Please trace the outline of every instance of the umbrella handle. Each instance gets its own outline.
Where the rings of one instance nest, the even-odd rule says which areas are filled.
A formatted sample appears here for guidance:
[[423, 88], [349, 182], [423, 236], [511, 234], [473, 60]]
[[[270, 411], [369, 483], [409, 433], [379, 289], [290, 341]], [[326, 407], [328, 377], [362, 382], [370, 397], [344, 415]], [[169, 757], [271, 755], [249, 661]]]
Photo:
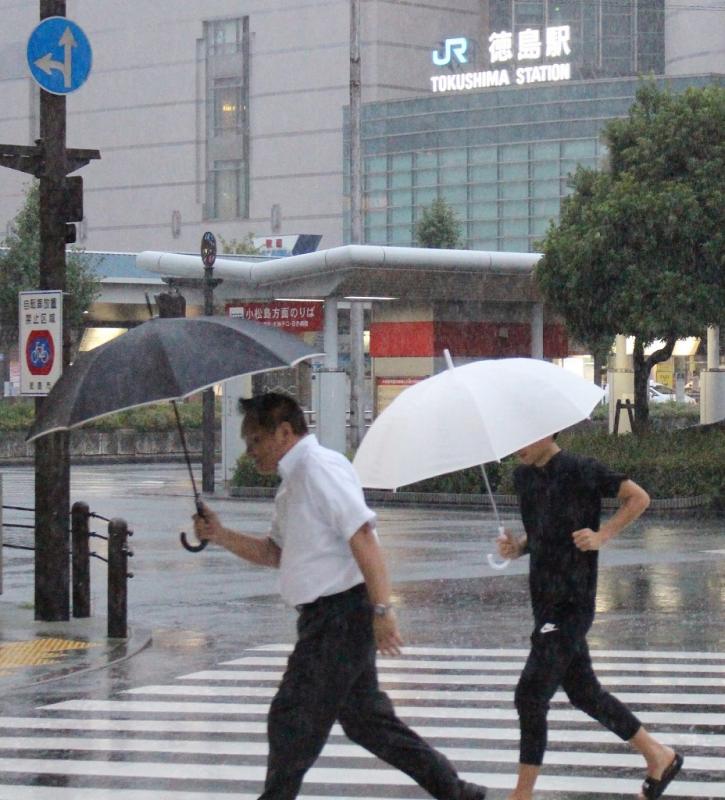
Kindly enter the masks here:
[[498, 570], [502, 570], [506, 568], [510, 562], [510, 559], [501, 559], [497, 556], [491, 553], [487, 555], [488, 564], [494, 569]]
[[[189, 542], [185, 532], [180, 532], [180, 540], [182, 545], [187, 551], [197, 553], [195, 552], [200, 552], [205, 549], [208, 544], [208, 539], [201, 539], [198, 544], [194, 545]], [[200, 499], [197, 494], [195, 499], [197, 512], [200, 516], [204, 516]]]
[[208, 540], [204, 539], [200, 540], [199, 544], [195, 545], [191, 544], [188, 540], [185, 532], [180, 532], [180, 540], [182, 545], [187, 551], [196, 553], [201, 551], [205, 549], [208, 544]]
[[[490, 552], [487, 556], [488, 563], [493, 569], [502, 570], [506, 568], [510, 562], [510, 559], [504, 559]], [[498, 529], [500, 535], [505, 535], [504, 530], [504, 526], [500, 525]]]

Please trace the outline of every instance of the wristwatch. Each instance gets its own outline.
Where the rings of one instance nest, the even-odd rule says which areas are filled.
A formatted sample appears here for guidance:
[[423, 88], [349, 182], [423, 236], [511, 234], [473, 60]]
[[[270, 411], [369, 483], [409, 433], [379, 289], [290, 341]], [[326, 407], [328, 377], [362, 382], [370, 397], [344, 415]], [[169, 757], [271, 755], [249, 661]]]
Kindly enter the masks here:
[[380, 603], [376, 603], [378, 604], [374, 604], [373, 609], [374, 615], [377, 617], [385, 617], [389, 613], [393, 606]]

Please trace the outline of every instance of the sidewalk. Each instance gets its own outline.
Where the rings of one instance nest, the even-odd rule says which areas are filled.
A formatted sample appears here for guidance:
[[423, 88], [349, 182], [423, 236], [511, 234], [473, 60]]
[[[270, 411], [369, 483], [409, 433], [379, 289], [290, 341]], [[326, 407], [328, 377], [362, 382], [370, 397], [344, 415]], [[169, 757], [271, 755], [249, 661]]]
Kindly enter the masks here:
[[0, 602], [0, 696], [19, 688], [62, 679], [72, 674], [100, 669], [133, 656], [151, 642], [150, 630], [128, 625], [128, 639], [108, 639], [107, 634], [107, 621], [105, 617], [95, 617], [56, 622], [35, 622], [33, 609], [10, 602]]

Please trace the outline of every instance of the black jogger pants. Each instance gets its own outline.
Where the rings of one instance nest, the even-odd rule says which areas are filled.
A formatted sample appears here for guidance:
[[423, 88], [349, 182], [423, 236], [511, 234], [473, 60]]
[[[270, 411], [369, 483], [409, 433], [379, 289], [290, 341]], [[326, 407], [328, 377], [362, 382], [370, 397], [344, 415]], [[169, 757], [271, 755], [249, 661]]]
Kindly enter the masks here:
[[553, 624], [547, 632], [542, 633], [540, 626], [531, 636], [532, 647], [515, 692], [515, 702], [520, 721], [521, 736], [520, 747], [520, 763], [538, 766], [542, 764], [547, 742], [547, 716], [550, 700], [560, 685], [574, 706], [582, 710], [625, 741], [631, 739], [642, 724], [623, 703], [602, 688], [593, 670], [585, 633], [566, 633]]
[[305, 774], [320, 754], [335, 720], [339, 721], [348, 737], [390, 764], [406, 773], [434, 797], [443, 800], [459, 800], [465, 793], [464, 786], [450, 762], [397, 718], [389, 698], [378, 688], [371, 606], [363, 583], [350, 590], [302, 607], [298, 623], [298, 638], [268, 716], [269, 755], [265, 789], [259, 800], [290, 800], [296, 798]]

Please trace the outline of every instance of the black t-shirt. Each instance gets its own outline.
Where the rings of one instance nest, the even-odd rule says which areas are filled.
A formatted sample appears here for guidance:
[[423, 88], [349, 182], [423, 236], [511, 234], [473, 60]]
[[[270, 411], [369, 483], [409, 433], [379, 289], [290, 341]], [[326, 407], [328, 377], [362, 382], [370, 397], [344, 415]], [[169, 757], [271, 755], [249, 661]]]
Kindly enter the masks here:
[[597, 551], [580, 551], [573, 542], [572, 533], [583, 528], [599, 529], [601, 510], [601, 497], [615, 497], [627, 476], [614, 472], [594, 459], [559, 451], [542, 467], [522, 465], [514, 471], [514, 485], [519, 498], [522, 519], [527, 535], [527, 545], [531, 560], [529, 580], [533, 612], [537, 626], [549, 622], [581, 632], [587, 630], [594, 618], [598, 555]]

